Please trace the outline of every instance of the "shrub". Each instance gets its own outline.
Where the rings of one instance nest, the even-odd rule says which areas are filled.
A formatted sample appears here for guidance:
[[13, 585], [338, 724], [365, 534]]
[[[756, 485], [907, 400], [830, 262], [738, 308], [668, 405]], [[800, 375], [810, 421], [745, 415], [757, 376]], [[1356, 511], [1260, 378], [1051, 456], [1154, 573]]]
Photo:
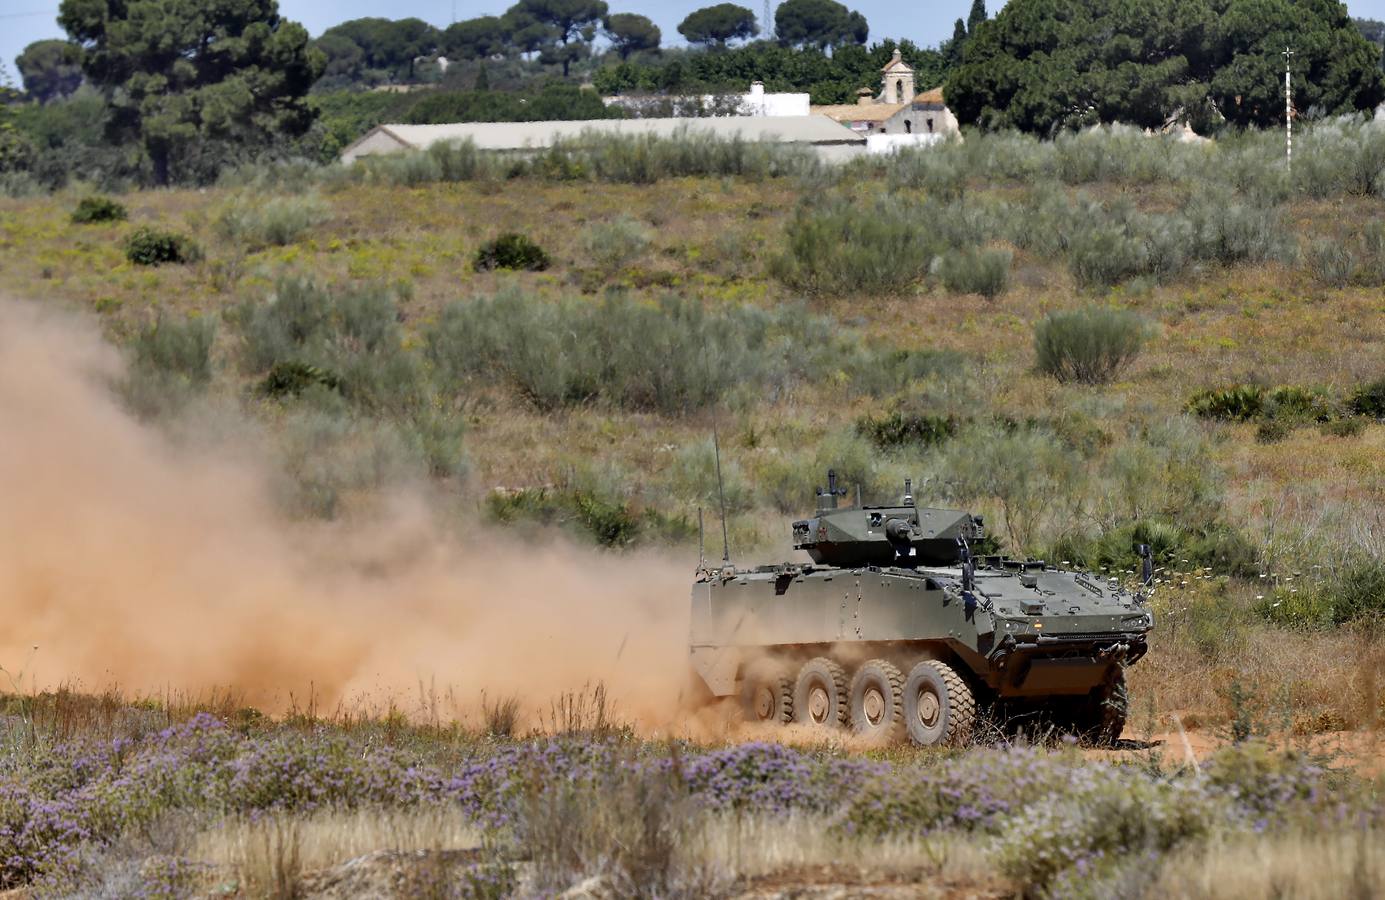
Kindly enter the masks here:
[[1301, 579], [1293, 583], [1281, 585], [1258, 605], [1257, 612], [1275, 624], [1318, 628], [1343, 625], [1354, 621], [1377, 620], [1385, 615], [1385, 562], [1370, 556], [1357, 554], [1349, 557], [1320, 581], [1312, 583]]
[[1012, 251], [1002, 248], [965, 248], [944, 253], [938, 260], [936, 272], [947, 289], [955, 293], [973, 293], [991, 299], [1004, 293], [1008, 285], [1010, 267], [1013, 255]]
[[124, 205], [110, 197], [99, 195], [94, 195], [81, 198], [71, 215], [71, 221], [75, 224], [88, 224], [105, 222], [124, 221], [128, 216], [128, 211]]
[[820, 202], [801, 203], [786, 229], [787, 248], [771, 262], [772, 274], [792, 288], [814, 294], [837, 295], [902, 292], [921, 280], [928, 271], [934, 242], [925, 226], [931, 216], [920, 205], [891, 196], [866, 204], [855, 198], [836, 197]]
[[857, 420], [856, 429], [859, 434], [868, 439], [878, 448], [886, 450], [908, 445], [929, 446], [943, 442], [955, 434], [958, 426], [956, 420], [951, 417], [916, 413], [907, 413], [895, 410], [878, 416], [868, 414]]
[[180, 375], [192, 384], [205, 385], [212, 379], [212, 367], [211, 352], [216, 332], [216, 321], [208, 317], [175, 318], [161, 313], [152, 325], [141, 330], [132, 342], [131, 346], [137, 366]]
[[1385, 379], [1381, 379], [1363, 386], [1354, 392], [1349, 404], [1349, 408], [1353, 414], [1379, 419], [1385, 419]]
[[534, 271], [541, 271], [549, 267], [549, 257], [542, 248], [525, 235], [516, 233], [505, 233], [479, 248], [474, 258], [473, 267], [478, 272], [499, 269]]
[[1315, 279], [1327, 286], [1340, 288], [1349, 284], [1354, 278], [1358, 269], [1356, 258], [1350, 249], [1337, 240], [1326, 239], [1315, 241], [1311, 246], [1307, 255], [1309, 267]]
[[331, 390], [340, 390], [341, 379], [332, 372], [310, 364], [295, 360], [285, 360], [274, 363], [259, 385], [260, 392], [266, 396], [277, 398], [297, 395], [312, 386], [321, 386]]
[[643, 225], [628, 215], [622, 215], [613, 219], [600, 222], [588, 227], [583, 237], [583, 249], [587, 259], [605, 275], [615, 274], [644, 253], [650, 243], [649, 231]]
[[201, 249], [189, 238], [176, 232], [145, 226], [134, 231], [126, 240], [125, 253], [128, 260], [135, 265], [157, 266], [164, 264], [178, 264], [196, 261], [201, 258]]
[[600, 400], [631, 410], [656, 410], [670, 415], [699, 408], [737, 389], [776, 396], [798, 383], [834, 372], [848, 391], [871, 394], [894, 391], [921, 375], [957, 364], [957, 354], [922, 349], [908, 351], [867, 342], [860, 334], [793, 305], [770, 310], [747, 306], [726, 306], [711, 310], [691, 298], [670, 296], [650, 304], [617, 294], [598, 302], [546, 298], [508, 290], [494, 297], [452, 304], [426, 333], [427, 352], [444, 384], [459, 384], [471, 379], [507, 383], [540, 408], [548, 409]]
[[1336, 419], [1322, 423], [1320, 429], [1324, 435], [1346, 438], [1358, 436], [1364, 429], [1364, 425], [1360, 418], [1350, 417], [1346, 418]]
[[1291, 426], [1282, 420], [1270, 418], [1260, 422], [1256, 430], [1255, 440], [1261, 444], [1274, 444], [1287, 438], [1292, 430]]
[[1108, 382], [1124, 367], [1138, 355], [1150, 330], [1142, 318], [1131, 312], [1104, 307], [1091, 307], [1083, 309], [1050, 313], [1035, 327], [1035, 344], [1038, 369], [1062, 382], [1079, 382], [1087, 384], [1102, 384]]
[[494, 490], [486, 498], [487, 513], [499, 522], [533, 521], [553, 525], [573, 527], [603, 546], [617, 547], [631, 545], [641, 536], [642, 517], [623, 499], [579, 488], [558, 488], [538, 487], [513, 490]]
[[1333, 413], [1332, 404], [1322, 392], [1294, 385], [1282, 385], [1274, 388], [1269, 392], [1266, 408], [1269, 415], [1275, 418], [1301, 422], [1310, 420], [1324, 422], [1330, 419]]
[[299, 197], [291, 196], [274, 197], [268, 200], [255, 196], [247, 196], [231, 201], [218, 215], [215, 226], [224, 237], [244, 244], [251, 249], [269, 246], [285, 246], [298, 240], [305, 231], [330, 219], [331, 213], [330, 206], [321, 198], [314, 196]]
[[205, 388], [213, 376], [212, 352], [216, 331], [215, 319], [173, 317], [161, 313], [153, 324], [140, 330], [130, 344], [132, 361], [122, 392], [131, 409], [139, 415], [151, 417], [176, 410], [196, 392]]
[[1233, 385], [1226, 388], [1200, 390], [1190, 398], [1187, 407], [1188, 411], [1200, 417], [1224, 421], [1248, 421], [1262, 415], [1265, 409], [1266, 401], [1264, 389], [1256, 385]]

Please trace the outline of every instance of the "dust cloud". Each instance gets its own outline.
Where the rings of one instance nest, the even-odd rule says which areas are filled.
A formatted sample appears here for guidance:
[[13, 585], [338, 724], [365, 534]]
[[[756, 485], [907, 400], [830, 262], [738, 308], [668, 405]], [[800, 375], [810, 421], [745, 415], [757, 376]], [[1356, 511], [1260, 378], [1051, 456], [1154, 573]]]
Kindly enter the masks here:
[[121, 374], [122, 359], [89, 322], [15, 302], [0, 302], [0, 666], [0, 690], [41, 689], [67, 683], [91, 690], [116, 687], [128, 695], [185, 694], [232, 689], [254, 704], [276, 711], [315, 695], [319, 707], [416, 699], [420, 691], [451, 698], [450, 716], [481, 696], [516, 697], [532, 722], [560, 694], [604, 682], [617, 715], [650, 727], [674, 726], [687, 675], [686, 616], [692, 561], [649, 554], [607, 555], [546, 536], [529, 543], [475, 526], [444, 535], [426, 502], [416, 495], [392, 497], [370, 522], [303, 523], [284, 519], [270, 498], [270, 471], [241, 452], [193, 450], [127, 415], [110, 386]]

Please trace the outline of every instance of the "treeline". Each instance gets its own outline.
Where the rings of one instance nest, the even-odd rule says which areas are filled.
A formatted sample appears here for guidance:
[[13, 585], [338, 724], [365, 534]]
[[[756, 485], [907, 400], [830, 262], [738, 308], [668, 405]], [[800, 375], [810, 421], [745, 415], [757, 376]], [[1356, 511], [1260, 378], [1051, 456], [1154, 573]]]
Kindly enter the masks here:
[[1012, 0], [994, 19], [981, 24], [965, 46], [960, 65], [946, 83], [949, 105], [963, 123], [1046, 134], [1115, 121], [1156, 128], [1175, 118], [1190, 121], [1200, 132], [1225, 127], [1262, 127], [1284, 123], [1284, 57], [1293, 73], [1295, 116], [1312, 118], [1374, 108], [1385, 99], [1380, 50], [1362, 32], [1380, 38], [1375, 22], [1354, 22], [1338, 0], [1154, 0], [1134, 6], [1121, 0], [1086, 0], [1058, 5], [1046, 0]]

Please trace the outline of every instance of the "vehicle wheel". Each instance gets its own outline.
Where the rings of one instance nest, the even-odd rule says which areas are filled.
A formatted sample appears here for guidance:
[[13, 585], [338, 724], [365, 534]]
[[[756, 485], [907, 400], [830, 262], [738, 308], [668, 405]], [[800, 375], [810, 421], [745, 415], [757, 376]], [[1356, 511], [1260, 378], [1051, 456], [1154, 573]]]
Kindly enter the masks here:
[[798, 723], [836, 728], [844, 726], [847, 720], [846, 676], [841, 666], [827, 658], [819, 657], [806, 662], [798, 673], [793, 698], [794, 720]]
[[1101, 686], [1092, 691], [1078, 716], [1078, 725], [1083, 737], [1088, 741], [1099, 746], [1112, 746], [1118, 741], [1124, 729], [1128, 713], [1129, 701], [1123, 668], [1118, 667], [1114, 675]]
[[940, 661], [924, 660], [913, 667], [904, 683], [903, 696], [903, 712], [908, 735], [914, 743], [923, 746], [965, 744], [972, 735], [976, 717], [976, 702], [970, 687], [952, 667]]
[[851, 682], [849, 693], [850, 720], [853, 731], [859, 735], [885, 743], [896, 743], [904, 737], [903, 692], [903, 675], [897, 667], [888, 661], [877, 659], [864, 663], [856, 672]]
[[768, 660], [761, 660], [749, 666], [742, 680], [740, 695], [742, 711], [746, 721], [776, 724], [786, 724], [793, 719], [793, 682], [782, 665]]

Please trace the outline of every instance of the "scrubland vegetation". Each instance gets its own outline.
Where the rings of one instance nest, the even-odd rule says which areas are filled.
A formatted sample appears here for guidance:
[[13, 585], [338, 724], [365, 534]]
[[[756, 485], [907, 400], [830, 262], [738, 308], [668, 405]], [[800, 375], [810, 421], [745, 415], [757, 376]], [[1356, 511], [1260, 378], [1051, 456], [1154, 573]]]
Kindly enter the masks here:
[[[4, 886], [31, 885], [44, 895], [176, 897], [207, 894], [266, 897], [374, 895], [467, 897], [552, 896], [580, 883], [609, 896], [738, 897], [763, 881], [854, 886], [925, 880], [946, 884], [975, 896], [1156, 896], [1251, 897], [1266, 887], [1296, 896], [1371, 896], [1380, 890], [1381, 806], [1370, 781], [1303, 747], [1243, 740], [1196, 764], [1151, 744], [1117, 764], [1086, 759], [1071, 747], [1008, 746], [947, 752], [847, 754], [836, 748], [747, 742], [720, 748], [636, 739], [597, 693], [567, 702], [547, 736], [509, 735], [498, 709], [474, 725], [410, 724], [401, 712], [322, 719], [305, 710], [276, 723], [223, 698], [152, 703], [60, 693], [8, 699], [0, 767], [5, 783], [0, 819]], [[1247, 883], [1213, 877], [1225, 865], [1257, 870]], [[1267, 852], [1275, 865], [1254, 865]]]
[[[121, 707], [70, 731], [46, 732], [37, 709], [12, 709], [7, 851], [6, 879], [169, 878], [168, 896], [207, 876], [289, 883], [322, 854], [294, 841], [361, 808], [402, 816], [396, 850], [456, 850], [452, 872], [477, 897], [519, 881], [540, 893], [592, 874], [699, 896], [813, 859], [793, 848], [832, 847], [907, 874], [966, 878], [1058, 896], [1131, 896], [1155, 884], [1168, 895], [1239, 896], [1196, 874], [1311, 835], [1342, 864], [1330, 886], [1376, 893], [1379, 807], [1371, 778], [1261, 744], [1376, 726], [1383, 712], [1385, 585], [1385, 319], [1379, 298], [1385, 129], [1349, 120], [1318, 125], [1297, 143], [1293, 173], [1284, 171], [1278, 135], [1245, 134], [1200, 147], [1115, 130], [1042, 141], [1002, 134], [831, 170], [802, 155], [737, 143], [582, 140], [521, 160], [486, 156], [465, 145], [373, 160], [350, 169], [286, 166], [236, 173], [208, 192], [145, 192], [98, 200], [86, 189], [0, 201], [0, 260], [9, 294], [92, 311], [130, 359], [119, 392], [132, 412], [187, 440], [230, 404], [261, 422], [275, 457], [285, 514], [306, 518], [363, 516], [396, 490], [424, 485], [444, 513], [563, 531], [611, 549], [670, 544], [694, 558], [698, 510], [717, 508], [711, 430], [719, 430], [733, 560], [748, 563], [789, 557], [788, 519], [807, 510], [828, 466], [868, 500], [890, 498], [913, 476], [920, 498], [983, 512], [998, 548], [1120, 576], [1135, 568], [1134, 544], [1151, 544], [1158, 567], [1151, 655], [1131, 671], [1132, 737], [1162, 736], [1152, 748], [1123, 750], [1114, 766], [1079, 760], [1061, 748], [851, 756], [821, 749], [671, 747], [617, 733], [517, 743], [436, 725], [268, 723], [228, 708], [210, 718]], [[1177, 727], [1240, 741], [1196, 772], [1179, 750]], [[437, 813], [449, 846], [419, 846], [411, 816]], [[1256, 869], [1283, 892], [1311, 895], [1291, 870]], [[717, 853], [730, 840], [754, 853]]]

